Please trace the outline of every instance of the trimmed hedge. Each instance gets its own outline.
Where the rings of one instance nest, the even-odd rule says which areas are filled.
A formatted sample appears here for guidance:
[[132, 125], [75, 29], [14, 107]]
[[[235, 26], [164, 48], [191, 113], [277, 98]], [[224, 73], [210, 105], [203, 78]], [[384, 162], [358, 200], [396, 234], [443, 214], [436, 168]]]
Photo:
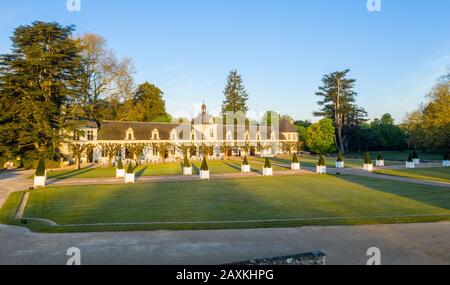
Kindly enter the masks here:
[[119, 170], [124, 169], [124, 167], [123, 163], [121, 159], [120, 158], [117, 165], [117, 169], [121, 169]]
[[40, 177], [45, 176], [45, 172], [46, 168], [45, 162], [42, 158], [41, 160], [39, 160], [36, 172], [35, 171], [35, 176], [39, 176]]
[[264, 168], [272, 168], [270, 161], [267, 157], [265, 160]]
[[318, 164], [316, 165], [321, 166], [326, 166], [326, 164], [325, 159], [323, 154], [321, 154], [319, 158]]
[[204, 156], [201, 166], [201, 171], [207, 171], [209, 170], [207, 162], [205, 157]]
[[372, 162], [371, 157], [369, 152], [366, 152], [364, 160], [364, 164], [372, 164]]
[[299, 163], [299, 161], [298, 157], [296, 153], [295, 152], [292, 159], [292, 163]]
[[247, 157], [248, 156], [245, 156], [243, 161], [242, 165], [249, 165], [249, 163]]
[[339, 162], [343, 162], [343, 158], [344, 159], [342, 154], [343, 153], [339, 152], [337, 158], [337, 160], [335, 161]]
[[134, 172], [134, 168], [132, 164], [133, 163], [129, 163], [128, 165], [127, 172], [129, 174], [133, 174]]

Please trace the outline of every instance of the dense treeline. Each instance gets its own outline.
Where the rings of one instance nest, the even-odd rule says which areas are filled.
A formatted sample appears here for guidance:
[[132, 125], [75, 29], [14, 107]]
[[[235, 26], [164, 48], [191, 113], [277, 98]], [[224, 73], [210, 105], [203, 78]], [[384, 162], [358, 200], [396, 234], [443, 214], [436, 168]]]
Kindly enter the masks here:
[[137, 86], [134, 81], [134, 68], [130, 58], [117, 59], [112, 50], [107, 47], [105, 39], [97, 35], [87, 34], [77, 38], [73, 37], [74, 27], [61, 25], [57, 23], [35, 22], [30, 25], [21, 26], [16, 28], [11, 38], [12, 44], [11, 52], [0, 56], [0, 131], [0, 159], [5, 160], [15, 160], [15, 157], [21, 157], [25, 160], [43, 158], [51, 160], [58, 158], [58, 148], [68, 138], [66, 134], [76, 128], [80, 118], [90, 119], [99, 122], [106, 120], [171, 121], [166, 111], [162, 91], [154, 85], [146, 82]]

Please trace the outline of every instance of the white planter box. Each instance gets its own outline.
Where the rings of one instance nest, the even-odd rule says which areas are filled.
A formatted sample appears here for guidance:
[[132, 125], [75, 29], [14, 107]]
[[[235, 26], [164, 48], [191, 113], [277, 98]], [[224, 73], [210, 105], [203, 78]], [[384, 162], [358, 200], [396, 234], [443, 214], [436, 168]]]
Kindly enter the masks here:
[[47, 186], [46, 185], [46, 176], [35, 176], [34, 179], [34, 188], [43, 187]]
[[384, 160], [376, 160], [376, 167], [384, 167], [385, 165]]
[[300, 170], [300, 163], [291, 163], [291, 170], [297, 171]]
[[443, 167], [450, 167], [450, 160], [444, 160], [442, 163]]
[[263, 168], [263, 176], [273, 176], [273, 172], [272, 168]]
[[364, 164], [363, 169], [365, 171], [372, 172], [373, 170], [373, 164]]
[[125, 176], [125, 169], [117, 169], [116, 167], [116, 178], [124, 178]]
[[318, 166], [317, 164], [316, 169], [316, 173], [321, 174], [326, 174], [327, 172], [327, 167], [325, 166]]
[[241, 172], [243, 173], [247, 173], [251, 172], [251, 170], [250, 165], [241, 165]]
[[340, 162], [336, 161], [336, 166], [335, 164], [336, 168], [344, 168], [345, 166], [343, 161]]
[[406, 169], [415, 169], [416, 164], [413, 162], [406, 162]]
[[131, 183], [135, 183], [135, 173], [126, 173], [125, 176], [125, 182], [126, 184]]
[[413, 159], [413, 163], [416, 165], [419, 165], [420, 163], [420, 159]]
[[210, 178], [210, 174], [209, 170], [207, 171], [202, 171], [201, 169], [199, 176], [201, 180], [209, 180]]
[[192, 175], [192, 167], [183, 167], [183, 175], [187, 176]]

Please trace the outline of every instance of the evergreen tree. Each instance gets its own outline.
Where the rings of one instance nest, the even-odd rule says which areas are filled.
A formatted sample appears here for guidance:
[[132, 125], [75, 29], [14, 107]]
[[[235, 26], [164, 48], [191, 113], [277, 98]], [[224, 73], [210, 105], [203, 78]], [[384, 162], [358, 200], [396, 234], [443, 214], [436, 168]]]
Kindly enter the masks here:
[[247, 102], [248, 98], [248, 94], [243, 84], [243, 80], [236, 70], [232, 70], [228, 76], [227, 80], [227, 84], [224, 91], [225, 99], [222, 105], [222, 114], [225, 116], [227, 112], [231, 112], [235, 113], [240, 111], [244, 113], [248, 112]]
[[134, 109], [128, 110], [129, 112], [137, 114], [134, 120], [138, 121], [151, 122], [165, 122], [170, 121], [170, 117], [166, 111], [165, 101], [163, 99], [163, 92], [156, 86], [147, 82], [139, 85], [136, 91], [134, 99]]
[[319, 158], [318, 165], [319, 166], [326, 166], [326, 162], [323, 154], [321, 154]]
[[129, 163], [127, 170], [128, 175], [129, 174], [133, 174], [134, 172], [134, 168], [132, 163]]
[[267, 157], [265, 160], [264, 168], [272, 168], [270, 161]]
[[383, 159], [381, 154], [379, 154], [378, 153], [377, 158], [378, 161], [382, 161]]
[[119, 170], [124, 169], [124, 167], [123, 163], [121, 159], [119, 159], [117, 167], [117, 169], [121, 169]]
[[53, 158], [54, 152], [65, 138], [62, 129], [70, 130], [74, 128], [74, 120], [68, 120], [73, 114], [73, 106], [78, 103], [80, 82], [81, 66], [78, 47], [72, 37], [73, 27], [62, 26], [56, 23], [35, 22], [31, 25], [18, 27], [11, 38], [12, 42], [12, 48], [11, 53], [0, 56], [0, 106], [2, 110], [0, 117], [0, 145], [10, 146], [9, 150], [18, 154], [23, 154], [28, 151], [34, 153], [34, 157], [44, 157]]
[[183, 163], [183, 167], [187, 168], [191, 167], [190, 161], [189, 160], [186, 154], [185, 154]]
[[248, 159], [247, 156], [245, 156], [243, 161], [242, 165], [249, 165]]
[[44, 159], [40, 159], [36, 170], [35, 176], [41, 176], [39, 177], [45, 176], [45, 169], [46, 171], [45, 163]]
[[207, 171], [209, 170], [207, 162], [205, 156], [202, 161], [201, 168], [199, 168], [203, 171]]
[[342, 162], [344, 158], [343, 157], [342, 153], [340, 152], [339, 151], [337, 158], [337, 162]]
[[315, 94], [323, 98], [318, 103], [322, 108], [320, 111], [314, 112], [314, 116], [324, 117], [332, 119], [336, 130], [336, 145], [339, 150], [344, 153], [345, 152], [346, 138], [346, 129], [353, 125], [357, 125], [365, 121], [364, 117], [367, 115], [364, 109], [355, 105], [355, 99], [357, 94], [354, 90], [354, 85], [356, 80], [346, 78], [350, 70], [349, 69], [339, 72], [334, 72], [324, 76], [322, 80], [323, 84]]
[[296, 153], [295, 152], [292, 159], [292, 163], [299, 163], [299, 161], [298, 157]]
[[372, 164], [372, 162], [371, 157], [369, 152], [366, 152], [364, 160], [364, 164]]

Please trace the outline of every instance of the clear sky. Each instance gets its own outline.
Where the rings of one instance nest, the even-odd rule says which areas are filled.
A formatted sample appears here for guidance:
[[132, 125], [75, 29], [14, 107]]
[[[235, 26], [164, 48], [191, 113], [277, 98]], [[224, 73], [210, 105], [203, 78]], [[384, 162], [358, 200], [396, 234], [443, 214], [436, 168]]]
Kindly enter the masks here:
[[298, 119], [313, 119], [312, 112], [317, 109], [315, 92], [324, 74], [347, 68], [351, 69], [351, 76], [357, 80], [358, 103], [367, 109], [371, 118], [390, 112], [397, 120], [401, 120], [406, 112], [416, 108], [435, 81], [450, 65], [450, 0], [381, 0], [381, 12], [368, 12], [366, 0], [165, 0], [151, 1], [81, 0], [81, 12], [69, 12], [66, 8], [66, 0], [15, 0], [2, 2], [0, 13], [0, 54], [9, 51], [11, 33], [15, 27], [37, 20], [58, 22], [66, 25], [75, 24], [79, 35], [89, 31], [104, 36], [120, 58], [126, 56], [132, 58], [138, 72], [136, 76], [137, 84], [148, 80], [164, 90], [168, 111], [176, 115], [196, 111], [203, 100], [214, 112], [220, 109], [227, 72], [236, 68], [242, 75], [250, 96], [249, 106], [255, 113], [271, 109]]

